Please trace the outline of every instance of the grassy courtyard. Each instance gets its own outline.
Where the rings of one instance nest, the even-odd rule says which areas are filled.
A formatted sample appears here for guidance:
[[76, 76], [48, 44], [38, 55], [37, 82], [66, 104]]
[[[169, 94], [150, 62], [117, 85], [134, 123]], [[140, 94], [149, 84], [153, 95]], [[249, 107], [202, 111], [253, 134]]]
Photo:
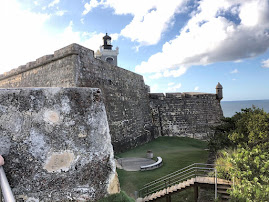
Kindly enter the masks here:
[[[158, 156], [162, 157], [163, 161], [163, 166], [155, 170], [149, 171], [142, 171], [130, 172], [118, 169], [117, 170], [119, 177], [121, 188], [124, 191], [130, 196], [134, 197], [134, 192], [140, 189], [143, 185], [156, 179], [172, 172], [180, 169], [193, 163], [204, 163], [207, 161], [208, 153], [205, 149], [207, 144], [206, 142], [201, 141], [189, 138], [171, 137], [160, 137], [155, 140], [147, 144], [138, 147], [134, 149], [127, 152], [116, 155], [119, 157], [146, 157], [146, 153], [148, 150], [152, 150], [155, 157]], [[191, 189], [182, 192], [173, 196], [173, 197], [182, 198], [182, 201], [192, 201], [193, 194], [191, 194], [192, 190]], [[180, 199], [175, 201], [181, 201]]]

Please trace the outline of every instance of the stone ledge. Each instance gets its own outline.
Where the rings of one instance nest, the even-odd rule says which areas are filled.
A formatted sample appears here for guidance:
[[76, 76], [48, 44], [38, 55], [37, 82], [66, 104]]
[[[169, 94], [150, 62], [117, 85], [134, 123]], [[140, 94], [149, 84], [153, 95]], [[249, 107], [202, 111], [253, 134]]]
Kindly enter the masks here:
[[158, 168], [162, 166], [162, 162], [163, 162], [161, 157], [157, 157], [157, 162], [154, 163], [149, 165], [143, 166], [140, 167], [141, 172], [142, 171], [151, 170]]
[[211, 97], [216, 99], [216, 94], [212, 93], [188, 92], [176, 93], [176, 92], [174, 93], [149, 93], [150, 100], [151, 99], [158, 99], [160, 100], [169, 99], [178, 98], [176, 99], [193, 98], [200, 98]]

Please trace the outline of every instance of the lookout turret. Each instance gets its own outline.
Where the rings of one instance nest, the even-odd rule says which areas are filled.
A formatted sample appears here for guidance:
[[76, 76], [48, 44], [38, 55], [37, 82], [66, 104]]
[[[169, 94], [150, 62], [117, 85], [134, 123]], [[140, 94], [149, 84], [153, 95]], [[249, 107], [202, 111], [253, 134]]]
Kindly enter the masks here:
[[223, 97], [223, 89], [222, 85], [218, 82], [217, 86], [216, 87], [216, 92], [217, 98], [220, 102]]
[[96, 58], [100, 59], [109, 63], [113, 65], [117, 66], [117, 56], [119, 53], [119, 49], [117, 46], [115, 51], [112, 49], [113, 45], [111, 43], [111, 39], [112, 39], [106, 32], [106, 34], [103, 38], [103, 44], [104, 45], [100, 46], [100, 50], [98, 50], [95, 54]]

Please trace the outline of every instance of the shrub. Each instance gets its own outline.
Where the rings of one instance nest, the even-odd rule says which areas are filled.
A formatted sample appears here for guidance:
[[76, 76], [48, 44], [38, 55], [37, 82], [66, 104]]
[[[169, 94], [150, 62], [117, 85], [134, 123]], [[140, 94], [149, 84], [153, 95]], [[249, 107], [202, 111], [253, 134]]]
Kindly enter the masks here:
[[[234, 150], [224, 150], [219, 152], [219, 156], [216, 161], [216, 164], [224, 165], [222, 167], [218, 167], [219, 176], [227, 179], [234, 180], [235, 183], [230, 193], [232, 197], [232, 201], [268, 201], [269, 197], [269, 152], [268, 154], [269, 146], [269, 114], [260, 109], [253, 108], [251, 109], [243, 109], [242, 112], [236, 114], [229, 120], [224, 121], [224, 125], [220, 127], [224, 129], [221, 133], [230, 140], [225, 139], [226, 143], [231, 142], [231, 146], [237, 148]], [[216, 146], [212, 140], [212, 148], [221, 148], [224, 144], [218, 144], [222, 141], [223, 137], [215, 137], [219, 140], [215, 140]]]

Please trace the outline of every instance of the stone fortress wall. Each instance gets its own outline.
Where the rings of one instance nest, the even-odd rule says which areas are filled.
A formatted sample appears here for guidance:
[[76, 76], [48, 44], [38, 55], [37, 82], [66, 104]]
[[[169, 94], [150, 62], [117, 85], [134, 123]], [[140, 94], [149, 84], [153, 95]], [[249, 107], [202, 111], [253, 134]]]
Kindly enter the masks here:
[[12, 89], [0, 89], [0, 128], [1, 132], [0, 145], [0, 153], [6, 159], [4, 167], [11, 187], [17, 201], [95, 201], [109, 194], [115, 193], [119, 191], [119, 185], [114, 158], [113, 148], [111, 142], [106, 112], [102, 97], [99, 89], [85, 88], [16, 88]]
[[174, 136], [189, 137], [197, 139], [206, 139], [209, 134], [213, 133], [212, 127], [221, 122], [220, 118], [224, 116], [220, 105], [220, 101], [216, 98], [216, 94], [202, 93], [166, 93], [166, 95], [159, 93], [150, 93], [150, 105], [152, 113], [152, 119], [155, 126], [160, 137], [161, 136]]
[[107, 112], [110, 132], [115, 152], [121, 152], [147, 142], [154, 138], [154, 134], [147, 127], [151, 125], [149, 101], [148, 93], [149, 89], [144, 83], [143, 77], [130, 71], [114, 66], [94, 57], [93, 51], [77, 44], [72, 44], [59, 50], [55, 51], [53, 55], [46, 55], [36, 60], [4, 74], [0, 76], [0, 88], [6, 88], [29, 87], [89, 87], [100, 88], [104, 96], [104, 100]]
[[222, 88], [217, 90], [218, 94], [198, 93], [175, 93], [157, 94], [149, 93], [149, 87], [145, 84], [142, 76], [95, 58], [93, 51], [77, 44], [73, 44], [56, 51], [51, 55], [47, 55], [11, 71], [0, 75], [0, 128], [1, 133], [0, 144], [0, 152], [7, 160], [4, 167], [17, 201], [69, 201], [97, 200], [108, 194], [119, 192], [119, 184], [116, 172], [112, 144], [116, 153], [130, 149], [150, 141], [160, 136], [186, 136], [201, 139], [205, 138], [213, 131], [210, 127], [219, 123], [222, 116], [220, 101], [222, 97]]
[[209, 127], [219, 123], [222, 113], [220, 102], [216, 94], [203, 94], [185, 93], [171, 94], [167, 93], [165, 97], [163, 94], [149, 94], [149, 87], [145, 84], [142, 76], [132, 72], [110, 64], [94, 57], [93, 51], [77, 44], [72, 44], [59, 50], [55, 51], [53, 55], [47, 55], [25, 65], [4, 74], [0, 76], [0, 87], [5, 88], [30, 87], [89, 87], [100, 88], [104, 96], [104, 100], [106, 108], [112, 142], [115, 153], [121, 152], [145, 143], [161, 135], [169, 135], [186, 136], [203, 139], [212, 131]]

